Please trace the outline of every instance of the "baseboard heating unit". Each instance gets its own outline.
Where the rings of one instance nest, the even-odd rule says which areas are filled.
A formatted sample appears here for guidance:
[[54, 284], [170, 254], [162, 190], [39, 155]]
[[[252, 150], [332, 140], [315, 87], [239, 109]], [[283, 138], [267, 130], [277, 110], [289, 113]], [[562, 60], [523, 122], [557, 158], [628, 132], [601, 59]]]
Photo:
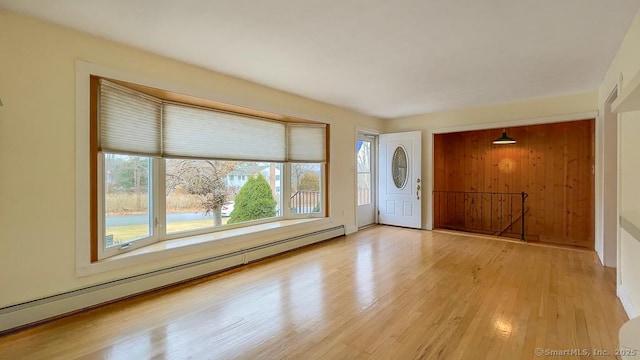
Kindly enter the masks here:
[[331, 228], [293, 237], [262, 245], [222, 255], [157, 270], [99, 284], [22, 303], [0, 308], [0, 335], [28, 325], [54, 318], [81, 310], [135, 295], [166, 286], [174, 284], [252, 262], [277, 254], [326, 240], [345, 235], [344, 225]]

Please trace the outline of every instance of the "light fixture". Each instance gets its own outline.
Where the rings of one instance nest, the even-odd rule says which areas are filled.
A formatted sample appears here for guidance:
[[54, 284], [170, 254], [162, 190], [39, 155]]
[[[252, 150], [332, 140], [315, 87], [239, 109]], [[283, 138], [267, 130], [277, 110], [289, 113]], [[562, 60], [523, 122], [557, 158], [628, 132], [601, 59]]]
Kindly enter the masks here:
[[507, 136], [506, 132], [506, 128], [505, 130], [503, 130], [502, 136], [498, 138], [493, 141], [493, 144], [499, 145], [506, 144], [515, 144], [516, 142], [516, 140], [512, 138]]

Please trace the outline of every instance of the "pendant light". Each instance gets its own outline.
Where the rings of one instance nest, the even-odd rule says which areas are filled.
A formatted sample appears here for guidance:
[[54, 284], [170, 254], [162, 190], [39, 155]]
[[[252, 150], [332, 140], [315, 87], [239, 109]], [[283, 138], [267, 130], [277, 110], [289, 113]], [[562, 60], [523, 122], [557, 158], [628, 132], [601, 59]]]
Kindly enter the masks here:
[[505, 130], [503, 130], [502, 136], [498, 138], [493, 141], [493, 144], [499, 145], [508, 144], [515, 144], [516, 142], [516, 140], [512, 138], [507, 136], [506, 132], [506, 128]]

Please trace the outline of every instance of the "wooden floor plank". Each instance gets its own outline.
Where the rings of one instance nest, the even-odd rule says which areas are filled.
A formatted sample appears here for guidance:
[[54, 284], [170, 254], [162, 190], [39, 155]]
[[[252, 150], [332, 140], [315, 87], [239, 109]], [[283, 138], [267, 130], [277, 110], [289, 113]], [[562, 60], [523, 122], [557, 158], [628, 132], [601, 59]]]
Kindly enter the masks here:
[[[54, 321], [0, 338], [0, 359], [150, 359], [157, 358], [230, 359], [235, 358], [258, 359], [390, 359], [536, 359], [535, 350], [602, 349], [612, 354], [617, 344], [617, 331], [627, 318], [615, 294], [615, 270], [600, 266], [593, 252], [496, 240], [447, 232], [434, 232], [378, 226], [360, 232], [278, 256], [240, 268]], [[570, 354], [567, 359], [580, 357]]]

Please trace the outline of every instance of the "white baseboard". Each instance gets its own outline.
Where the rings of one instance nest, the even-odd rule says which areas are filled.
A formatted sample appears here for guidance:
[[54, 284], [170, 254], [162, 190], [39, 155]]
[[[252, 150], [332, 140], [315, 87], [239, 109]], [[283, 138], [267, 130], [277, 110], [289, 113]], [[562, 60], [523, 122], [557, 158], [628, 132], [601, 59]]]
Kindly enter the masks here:
[[197, 261], [173, 267], [92, 286], [11, 306], [0, 308], [0, 332], [6, 331], [69, 313], [120, 299], [223, 270], [314, 243], [337, 237], [346, 234], [343, 226], [337, 227], [287, 239], [249, 249], [235, 253]]
[[623, 287], [620, 285], [618, 285], [617, 290], [617, 295], [621, 302], [629, 318], [632, 319], [637, 317], [640, 316], [640, 315], [633, 305], [630, 298]]

